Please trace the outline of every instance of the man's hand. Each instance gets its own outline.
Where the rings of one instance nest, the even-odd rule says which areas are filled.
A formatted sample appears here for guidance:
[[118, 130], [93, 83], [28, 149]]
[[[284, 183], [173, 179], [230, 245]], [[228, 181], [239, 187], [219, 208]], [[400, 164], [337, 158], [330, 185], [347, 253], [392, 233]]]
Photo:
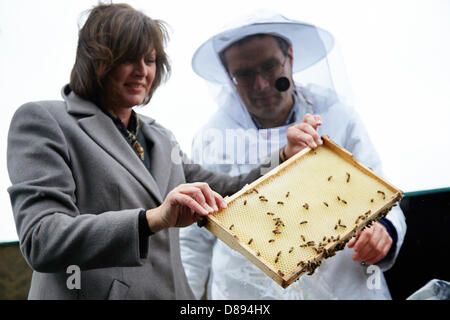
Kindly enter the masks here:
[[303, 119], [303, 122], [299, 124], [296, 124], [288, 128], [286, 133], [288, 142], [284, 150], [287, 158], [289, 158], [297, 153], [307, 147], [315, 148], [323, 143], [317, 131], [317, 127], [322, 124], [321, 116], [317, 115], [306, 114]]
[[370, 264], [374, 264], [382, 260], [388, 253], [392, 245], [393, 241], [386, 229], [381, 223], [375, 222], [371, 227], [359, 232], [356, 237], [351, 239], [348, 244], [348, 248], [354, 248], [354, 253], [352, 257], [353, 260]]
[[226, 208], [227, 204], [219, 194], [211, 189], [207, 183], [197, 182], [198, 183], [182, 184], [173, 189], [167, 196], [161, 206], [153, 209], [147, 210], [146, 215], [149, 226], [152, 231], [156, 232], [169, 227], [185, 227], [195, 222], [201, 217], [206, 216], [219, 210], [219, 208]]

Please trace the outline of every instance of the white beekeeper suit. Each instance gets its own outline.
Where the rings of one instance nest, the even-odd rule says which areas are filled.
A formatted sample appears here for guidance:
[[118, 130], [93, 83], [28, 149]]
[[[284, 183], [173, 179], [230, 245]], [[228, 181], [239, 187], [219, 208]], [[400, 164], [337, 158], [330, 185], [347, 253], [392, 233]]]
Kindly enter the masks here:
[[[197, 298], [201, 298], [207, 287], [207, 299], [391, 299], [382, 271], [392, 266], [401, 247], [406, 231], [405, 217], [398, 206], [392, 209], [386, 217], [396, 229], [398, 239], [394, 250], [374, 267], [364, 265], [352, 260], [353, 249], [347, 247], [329, 259], [325, 259], [312, 276], [306, 274], [286, 289], [282, 288], [239, 253], [231, 249], [208, 231], [195, 225], [180, 230], [181, 255], [189, 283]], [[259, 130], [228, 79], [218, 57], [218, 53], [232, 43], [250, 34], [263, 33], [275, 34], [289, 40], [293, 47], [294, 59], [293, 72], [301, 71], [323, 59], [333, 46], [333, 37], [324, 30], [277, 15], [270, 17], [260, 17], [212, 37], [199, 48], [193, 58], [193, 68], [200, 75], [210, 81], [226, 84], [218, 97], [219, 109], [193, 139], [192, 159], [211, 170], [224, 172], [233, 175], [249, 171], [270, 154], [286, 144], [286, 131], [290, 124], [275, 128]], [[306, 113], [321, 115], [323, 124], [318, 129], [320, 135], [326, 134], [335, 142], [349, 151], [362, 163], [382, 176], [380, 160], [356, 111], [341, 102], [334, 90], [316, 82], [302, 86], [296, 83], [294, 101], [294, 122], [300, 123]], [[235, 143], [230, 148], [224, 140], [231, 133], [231, 137], [244, 136], [243, 143]], [[298, 46], [309, 42], [310, 46]]]

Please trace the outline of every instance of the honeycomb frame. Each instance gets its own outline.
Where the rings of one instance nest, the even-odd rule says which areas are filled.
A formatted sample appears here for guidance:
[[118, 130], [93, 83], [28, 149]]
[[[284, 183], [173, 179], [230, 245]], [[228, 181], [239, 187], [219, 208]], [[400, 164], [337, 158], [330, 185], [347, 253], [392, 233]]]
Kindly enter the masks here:
[[[231, 248], [239, 252], [282, 287], [286, 288], [305, 273], [312, 274], [323, 259], [333, 257], [336, 251], [344, 249], [347, 242], [358, 232], [387, 214], [394, 205], [401, 199], [403, 192], [380, 177], [356, 160], [351, 153], [337, 145], [326, 135], [322, 137], [324, 144], [315, 149], [306, 148], [255, 181], [229, 197], [224, 197], [229, 207], [209, 216], [204, 227]], [[295, 181], [296, 177], [303, 180], [300, 184]]]

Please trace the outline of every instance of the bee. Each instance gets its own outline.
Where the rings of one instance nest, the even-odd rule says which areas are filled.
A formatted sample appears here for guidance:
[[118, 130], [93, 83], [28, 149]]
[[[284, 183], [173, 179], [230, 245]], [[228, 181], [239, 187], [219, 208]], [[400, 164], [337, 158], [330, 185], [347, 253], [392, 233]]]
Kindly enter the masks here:
[[377, 193], [380, 193], [383, 197], [383, 201], [385, 198], [385, 193], [382, 191], [378, 190]]
[[289, 197], [290, 193], [291, 192], [287, 192], [285, 196], [287, 199]]
[[309, 209], [309, 205], [306, 203], [302, 206], [307, 210]]
[[289, 251], [290, 254], [294, 249], [294, 247], [291, 247]]
[[229, 228], [229, 230], [232, 230], [234, 226], [234, 224], [232, 224]]
[[277, 256], [274, 261], [276, 263], [278, 263], [279, 259], [279, 256]]
[[280, 226], [284, 227], [285, 226], [283, 222], [281, 220], [277, 220], [275, 224], [275, 226], [280, 227]]
[[341, 219], [339, 219], [337, 226], [341, 227], [346, 228], [346, 226], [341, 224]]
[[274, 234], [281, 234], [281, 232], [278, 228], [272, 231]]
[[335, 225], [334, 230], [337, 230], [338, 226], [339, 225]]
[[278, 201], [277, 204], [285, 205], [284, 204], [284, 202], [280, 201]]
[[259, 194], [258, 190], [256, 188], [252, 190], [254, 191], [253, 192], [257, 193], [258, 194]]
[[331, 181], [332, 177], [333, 176], [329, 176], [328, 179], [328, 181]]
[[340, 240], [340, 235], [338, 235], [336, 239], [336, 241]]
[[260, 256], [260, 253], [261, 252], [257, 251], [256, 256]]
[[347, 204], [347, 202], [346, 201], [342, 199], [341, 201], [345, 204]]
[[277, 258], [278, 257], [280, 256], [282, 252], [280, 250], [277, 254]]
[[302, 261], [301, 260], [298, 264], [297, 262], [297, 266], [301, 266], [304, 267], [305, 265], [306, 264]]
[[314, 246], [315, 244], [315, 242], [314, 241], [310, 241], [306, 243], [308, 247], [309, 246]]
[[346, 182], [348, 183], [350, 180], [350, 173], [346, 172], [347, 178]]
[[269, 215], [273, 216], [275, 214], [271, 212], [267, 212], [267, 215]]
[[325, 206], [329, 207], [327, 206], [329, 205], [325, 202], [323, 202]]
[[299, 223], [301, 224], [300, 225], [306, 224], [308, 221], [303, 221]]
[[305, 242], [306, 240], [304, 236], [305, 235], [301, 235], [302, 240]]
[[271, 243], [275, 241], [274, 239], [271, 239], [267, 242]]
[[307, 244], [303, 244], [299, 246], [302, 248], [304, 248], [308, 246]]
[[338, 196], [337, 195], [337, 200], [340, 201], [341, 201], [341, 198]]
[[309, 275], [313, 275], [315, 271], [315, 266], [313, 265], [307, 270], [310, 271], [306, 274]]
[[244, 200], [243, 204], [246, 205], [247, 204], [247, 200]]
[[370, 215], [371, 211], [372, 210], [368, 210], [364, 215], [366, 216]]
[[370, 201], [372, 204], [374, 201], [373, 197]]
[[278, 270], [278, 274], [280, 274], [280, 276], [284, 277], [284, 273], [280, 270]]
[[263, 196], [259, 196], [260, 201], [264, 201], [267, 202], [268, 200]]
[[252, 237], [248, 242], [248, 246], [249, 245], [252, 243], [253, 239]]
[[322, 241], [326, 241], [326, 236], [324, 236]]

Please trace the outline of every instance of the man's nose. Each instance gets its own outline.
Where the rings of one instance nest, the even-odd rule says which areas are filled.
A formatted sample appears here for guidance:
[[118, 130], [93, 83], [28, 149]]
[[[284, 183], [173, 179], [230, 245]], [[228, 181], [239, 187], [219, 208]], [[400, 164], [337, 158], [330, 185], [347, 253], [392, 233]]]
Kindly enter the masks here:
[[270, 85], [269, 81], [265, 79], [260, 73], [256, 74], [253, 86], [255, 90], [259, 90], [259, 91], [263, 90], [268, 87], [270, 86]]

